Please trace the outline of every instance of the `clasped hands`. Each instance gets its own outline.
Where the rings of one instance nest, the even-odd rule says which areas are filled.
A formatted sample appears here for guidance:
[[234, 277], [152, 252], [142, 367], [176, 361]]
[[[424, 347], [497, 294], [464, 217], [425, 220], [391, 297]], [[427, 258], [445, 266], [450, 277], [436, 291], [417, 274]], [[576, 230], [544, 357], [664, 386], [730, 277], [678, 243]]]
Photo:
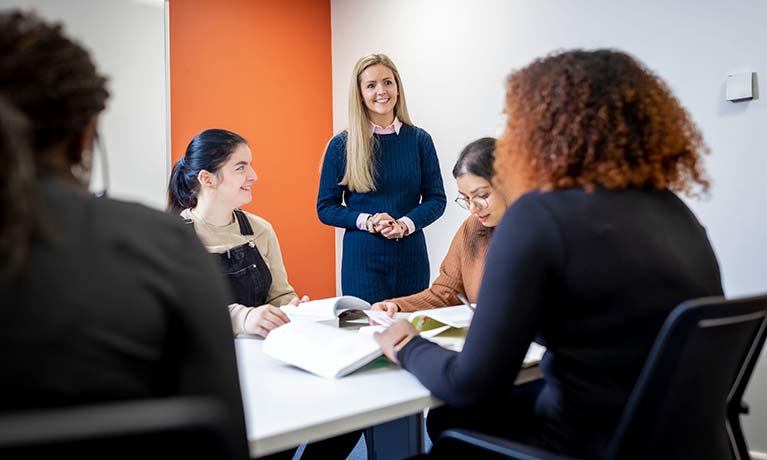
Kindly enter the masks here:
[[374, 233], [378, 233], [388, 239], [394, 239], [398, 240], [404, 237], [407, 231], [407, 226], [403, 223], [394, 219], [390, 214], [383, 212], [385, 213], [378, 213], [374, 214], [368, 218], [370, 222], [369, 228], [372, 228]]

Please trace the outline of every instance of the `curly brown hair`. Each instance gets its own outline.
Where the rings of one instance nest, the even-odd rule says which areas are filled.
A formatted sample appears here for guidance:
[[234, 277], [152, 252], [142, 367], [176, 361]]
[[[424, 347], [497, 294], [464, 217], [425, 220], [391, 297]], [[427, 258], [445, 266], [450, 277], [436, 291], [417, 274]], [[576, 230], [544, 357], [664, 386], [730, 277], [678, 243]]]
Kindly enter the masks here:
[[557, 53], [538, 59], [508, 77], [506, 102], [507, 124], [505, 132], [498, 142], [495, 167], [500, 180], [498, 185], [512, 198], [531, 189], [547, 190], [580, 187], [590, 190], [596, 185], [609, 189], [639, 188], [668, 189], [691, 196], [707, 191], [709, 183], [703, 172], [702, 157], [708, 150], [699, 131], [686, 111], [661, 79], [628, 54], [619, 51], [602, 49], [594, 51], [577, 50]]

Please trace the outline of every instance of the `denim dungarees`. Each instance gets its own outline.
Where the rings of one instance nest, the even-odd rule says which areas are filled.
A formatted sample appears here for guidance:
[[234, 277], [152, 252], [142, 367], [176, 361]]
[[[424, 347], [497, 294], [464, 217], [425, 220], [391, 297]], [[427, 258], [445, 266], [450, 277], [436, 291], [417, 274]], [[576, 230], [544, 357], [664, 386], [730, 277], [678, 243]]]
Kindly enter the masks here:
[[[230, 249], [225, 252], [216, 254], [223, 272], [229, 280], [234, 296], [235, 302], [250, 307], [264, 305], [268, 299], [268, 294], [272, 281], [272, 275], [253, 241]], [[239, 225], [241, 235], [254, 235], [253, 230], [245, 214], [237, 208], [234, 213]]]

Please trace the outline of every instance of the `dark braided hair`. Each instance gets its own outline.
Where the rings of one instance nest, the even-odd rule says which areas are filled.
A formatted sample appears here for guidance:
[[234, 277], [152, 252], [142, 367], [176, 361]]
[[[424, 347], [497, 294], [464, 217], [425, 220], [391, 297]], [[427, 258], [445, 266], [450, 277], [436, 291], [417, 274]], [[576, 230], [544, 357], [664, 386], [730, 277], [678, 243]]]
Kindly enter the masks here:
[[[98, 73], [88, 53], [83, 47], [64, 35], [61, 24], [47, 24], [33, 14], [13, 11], [0, 14], [0, 96], [26, 119], [28, 127], [26, 138], [27, 149], [9, 138], [3, 139], [2, 193], [1, 201], [5, 204], [0, 211], [0, 239], [5, 263], [0, 268], [18, 270], [28, 250], [30, 237], [36, 230], [30, 217], [38, 214], [37, 204], [33, 197], [37, 188], [37, 171], [48, 169], [54, 164], [52, 156], [55, 152], [66, 152], [68, 165], [80, 162], [82, 136], [88, 126], [104, 108], [109, 94], [106, 88], [106, 78]], [[8, 126], [3, 117], [4, 129]], [[13, 115], [5, 114], [13, 120]], [[11, 124], [19, 122], [8, 120]]]

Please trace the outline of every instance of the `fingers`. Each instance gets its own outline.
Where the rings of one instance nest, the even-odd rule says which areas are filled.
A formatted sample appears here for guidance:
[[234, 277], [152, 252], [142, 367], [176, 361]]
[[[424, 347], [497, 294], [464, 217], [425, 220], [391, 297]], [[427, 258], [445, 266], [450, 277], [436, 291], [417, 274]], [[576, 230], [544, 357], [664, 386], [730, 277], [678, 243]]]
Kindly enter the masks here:
[[289, 303], [290, 305], [297, 306], [302, 303], [304, 303], [310, 301], [310, 298], [305, 295], [299, 299], [298, 297], [294, 297]]
[[394, 302], [382, 301], [371, 305], [371, 310], [385, 311], [389, 317], [393, 317], [396, 312], [398, 312], [398, 306]]
[[376, 332], [373, 336], [376, 341], [383, 352], [387, 357], [389, 359], [396, 362], [394, 354], [394, 346], [406, 338], [409, 334], [407, 329], [402, 327], [401, 323], [405, 323], [405, 325], [410, 325], [405, 321], [400, 320], [393, 324], [382, 333]]
[[265, 338], [271, 330], [290, 322], [286, 314], [279, 308], [269, 305], [263, 305], [258, 307], [253, 307], [253, 311], [246, 318], [245, 330], [249, 333], [259, 335]]
[[401, 225], [395, 221], [391, 221], [394, 223], [385, 227], [379, 231], [380, 234], [388, 239], [399, 239], [403, 237], [404, 231]]
[[389, 222], [390, 221], [394, 221], [394, 218], [390, 215], [389, 214], [384, 212], [385, 213], [378, 213], [374, 214], [372, 220], [374, 225], [378, 225], [383, 221]]
[[265, 312], [265, 317], [279, 325], [285, 324], [291, 321], [286, 314], [279, 308], [271, 305], [265, 306], [268, 307]]
[[377, 234], [378, 233], [388, 239], [399, 239], [403, 237], [405, 232], [404, 226], [393, 218], [390, 214], [384, 212], [382, 213], [377, 213], [372, 215], [371, 219], [372, 219], [373, 228]]
[[383, 332], [376, 332], [373, 336], [376, 341], [386, 357], [392, 361], [394, 361], [394, 356], [393, 351], [394, 344], [398, 343], [398, 340], [396, 340], [396, 336], [392, 335], [390, 330], [387, 330]]

